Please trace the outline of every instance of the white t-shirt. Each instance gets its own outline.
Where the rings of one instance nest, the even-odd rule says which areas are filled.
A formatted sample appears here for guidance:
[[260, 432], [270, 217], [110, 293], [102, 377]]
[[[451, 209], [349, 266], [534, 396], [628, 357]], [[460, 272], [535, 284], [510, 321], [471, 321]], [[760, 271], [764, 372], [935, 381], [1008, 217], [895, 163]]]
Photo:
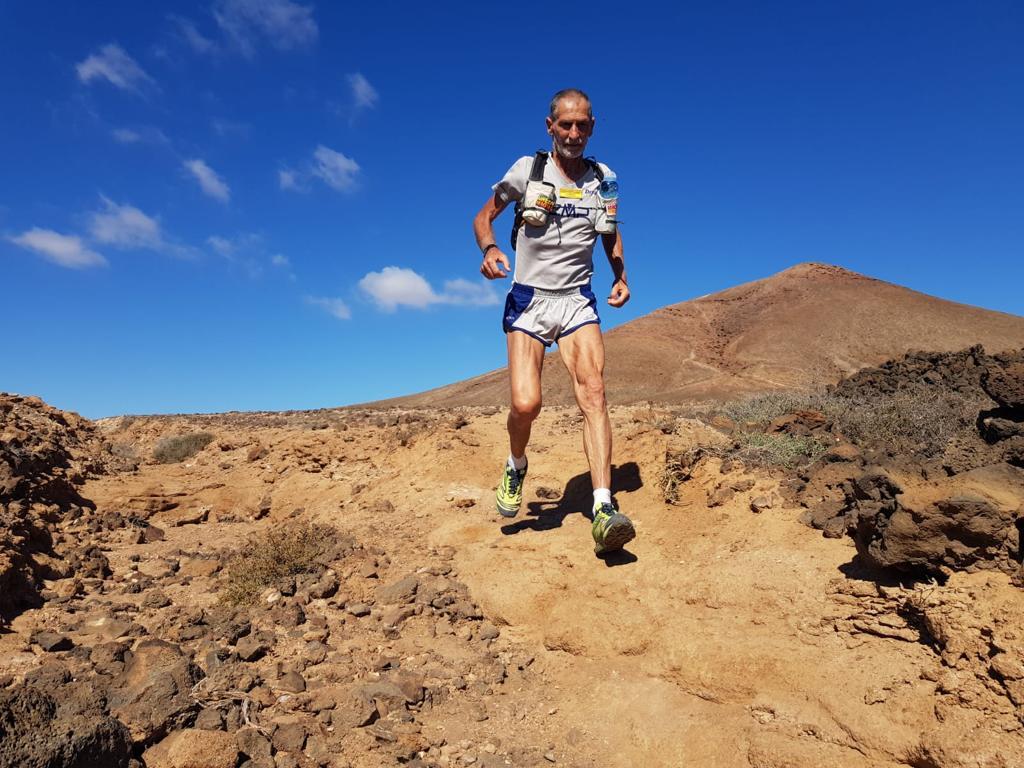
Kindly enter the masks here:
[[[595, 229], [596, 215], [600, 204], [599, 189], [600, 183], [590, 166], [578, 182], [569, 181], [550, 156], [544, 166], [543, 180], [554, 185], [557, 196], [556, 206], [545, 227], [534, 227], [523, 222], [518, 235], [513, 279], [517, 283], [547, 290], [557, 290], [585, 285], [590, 282], [593, 270], [593, 251], [598, 235]], [[524, 156], [518, 160], [492, 189], [504, 203], [522, 200], [533, 163], [533, 156]], [[600, 167], [606, 176], [612, 171], [602, 163]]]

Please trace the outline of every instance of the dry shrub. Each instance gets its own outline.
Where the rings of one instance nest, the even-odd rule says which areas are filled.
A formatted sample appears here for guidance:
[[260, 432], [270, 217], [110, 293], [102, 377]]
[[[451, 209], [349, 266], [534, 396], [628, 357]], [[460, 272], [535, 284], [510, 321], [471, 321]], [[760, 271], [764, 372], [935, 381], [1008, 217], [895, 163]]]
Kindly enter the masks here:
[[674, 504], [678, 502], [680, 486], [692, 477], [694, 471], [705, 455], [705, 450], [699, 446], [683, 451], [667, 451], [664, 465], [660, 473], [659, 482], [665, 502], [669, 504]]
[[734, 455], [753, 465], [764, 466], [779, 466], [794, 468], [812, 462], [823, 454], [829, 447], [829, 442], [818, 437], [798, 436], [782, 433], [741, 432], [734, 437], [739, 445]]
[[821, 396], [817, 393], [798, 393], [781, 391], [759, 394], [723, 404], [717, 411], [739, 425], [750, 423], [764, 425], [781, 416], [800, 410], [818, 410]]
[[330, 526], [292, 521], [253, 536], [241, 549], [229, 559], [225, 569], [225, 585], [220, 596], [224, 601], [236, 605], [252, 603], [268, 587], [279, 586], [287, 579], [300, 574], [318, 572], [323, 566], [322, 558], [331, 551], [331, 543], [337, 539], [337, 530]]
[[163, 464], [180, 462], [195, 455], [209, 444], [215, 437], [209, 432], [198, 432], [185, 435], [180, 435], [161, 439], [157, 444], [154, 450], [154, 459], [159, 463]]
[[[929, 456], [939, 455], [955, 435], [965, 428], [971, 428], [984, 401], [976, 394], [915, 386], [890, 392], [860, 392], [854, 395], [842, 394], [833, 391], [802, 393], [772, 392], [724, 404], [718, 412], [730, 418], [738, 425], [751, 424], [763, 427], [778, 417], [801, 410], [820, 411], [833, 426], [834, 431], [862, 446], [883, 446], [893, 450], [919, 452]], [[748, 432], [736, 437], [747, 447], [764, 454], [766, 458], [779, 457], [791, 462], [801, 456], [820, 455], [821, 451], [806, 438], [791, 438], [768, 435], [754, 437]]]
[[896, 450], [919, 452], [927, 456], [941, 454], [950, 440], [960, 431], [972, 426], [983, 403], [979, 397], [953, 391], [939, 392], [923, 392], [919, 390], [898, 390], [894, 392], [869, 396], [843, 397], [832, 394], [824, 396], [822, 410], [834, 421], [839, 432], [854, 442], [863, 445], [881, 445]]

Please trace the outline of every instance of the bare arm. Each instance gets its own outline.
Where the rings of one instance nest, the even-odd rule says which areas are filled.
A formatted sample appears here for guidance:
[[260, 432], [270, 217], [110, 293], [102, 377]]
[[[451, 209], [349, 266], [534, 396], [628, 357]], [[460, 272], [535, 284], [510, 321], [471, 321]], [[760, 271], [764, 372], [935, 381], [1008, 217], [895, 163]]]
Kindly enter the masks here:
[[[492, 224], [507, 206], [509, 202], [502, 202], [496, 193], [493, 197], [489, 199], [475, 216], [473, 222], [474, 233], [478, 247], [482, 250], [485, 246], [496, 242]], [[490, 248], [484, 255], [480, 270], [481, 274], [489, 279], [504, 278], [511, 268], [508, 257], [498, 248]]]
[[627, 282], [621, 233], [618, 229], [614, 234], [602, 234], [602, 243], [614, 277], [613, 285], [608, 300], [608, 304], [614, 307], [621, 307], [630, 299], [630, 292]]

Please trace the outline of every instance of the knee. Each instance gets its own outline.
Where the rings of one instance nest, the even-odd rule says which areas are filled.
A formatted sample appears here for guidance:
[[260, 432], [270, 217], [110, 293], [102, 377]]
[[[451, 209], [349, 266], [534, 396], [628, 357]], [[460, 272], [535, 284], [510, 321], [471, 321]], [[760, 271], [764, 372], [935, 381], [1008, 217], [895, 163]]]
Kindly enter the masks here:
[[577, 382], [577, 396], [581, 409], [588, 413], [603, 411], [606, 406], [605, 389], [602, 376], [589, 376]]
[[518, 420], [523, 420], [532, 421], [539, 415], [541, 408], [541, 400], [539, 396], [513, 396], [511, 404], [511, 415]]

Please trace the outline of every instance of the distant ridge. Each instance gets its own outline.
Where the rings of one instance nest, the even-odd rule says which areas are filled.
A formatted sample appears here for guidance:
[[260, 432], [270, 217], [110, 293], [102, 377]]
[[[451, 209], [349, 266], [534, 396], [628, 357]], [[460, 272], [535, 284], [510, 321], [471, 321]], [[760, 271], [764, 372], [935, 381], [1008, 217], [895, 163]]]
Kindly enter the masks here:
[[[842, 376], [914, 350], [951, 351], [981, 343], [989, 353], [1024, 346], [1024, 318], [944, 300], [831, 265], [805, 262], [761, 280], [662, 308], [607, 332], [606, 390], [610, 404], [626, 404], [645, 401], [676, 403], [724, 398], [771, 389], [800, 389], [835, 381]], [[508, 402], [508, 382], [503, 369], [418, 394], [382, 401], [374, 405], [450, 407], [461, 405], [502, 405]], [[574, 402], [567, 375], [556, 351], [545, 359], [544, 403], [567, 404]]]

